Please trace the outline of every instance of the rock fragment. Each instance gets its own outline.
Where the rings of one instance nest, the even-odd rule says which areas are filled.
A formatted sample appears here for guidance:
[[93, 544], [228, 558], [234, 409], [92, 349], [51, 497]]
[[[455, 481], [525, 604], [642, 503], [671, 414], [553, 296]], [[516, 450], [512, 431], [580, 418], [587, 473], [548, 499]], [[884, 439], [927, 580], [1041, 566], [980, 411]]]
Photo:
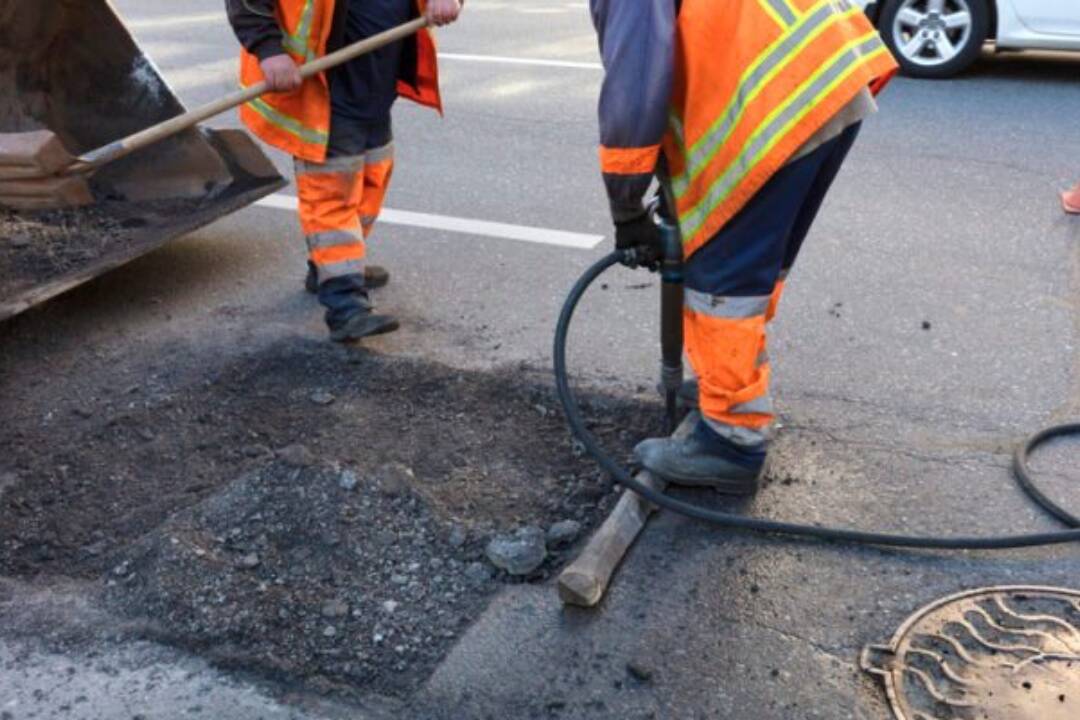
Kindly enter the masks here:
[[560, 547], [571, 543], [579, 536], [581, 529], [581, 523], [572, 519], [567, 519], [553, 524], [548, 530], [546, 534], [546, 541], [548, 546], [553, 547]]
[[486, 548], [486, 555], [492, 564], [512, 575], [528, 575], [536, 570], [546, 558], [545, 532], [539, 528], [534, 526], [526, 526], [518, 529], [512, 534], [497, 535], [490, 540]]
[[295, 467], [306, 467], [315, 464], [315, 457], [307, 447], [300, 443], [295, 443], [278, 450], [277, 455], [280, 460], [286, 464]]

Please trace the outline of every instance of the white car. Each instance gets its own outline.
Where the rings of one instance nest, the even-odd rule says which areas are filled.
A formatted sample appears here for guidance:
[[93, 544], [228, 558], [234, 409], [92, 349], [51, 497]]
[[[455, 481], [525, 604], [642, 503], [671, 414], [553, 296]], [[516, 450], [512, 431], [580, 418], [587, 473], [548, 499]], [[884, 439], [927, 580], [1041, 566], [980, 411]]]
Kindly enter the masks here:
[[1031, 49], [1080, 51], [1080, 0], [857, 0], [876, 25], [906, 74], [918, 77], [946, 77], [963, 70], [977, 58], [984, 43], [993, 39], [997, 50], [1027, 50]]

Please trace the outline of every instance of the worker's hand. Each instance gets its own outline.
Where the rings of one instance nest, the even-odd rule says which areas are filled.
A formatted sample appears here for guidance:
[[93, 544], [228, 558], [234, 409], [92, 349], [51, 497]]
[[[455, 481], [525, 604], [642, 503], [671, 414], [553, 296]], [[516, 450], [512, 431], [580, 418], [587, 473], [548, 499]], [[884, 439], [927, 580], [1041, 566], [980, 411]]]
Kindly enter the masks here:
[[262, 72], [271, 92], [284, 93], [290, 93], [299, 89], [303, 81], [298, 67], [294, 60], [287, 54], [283, 53], [266, 58], [260, 62]]
[[462, 8], [462, 3], [458, 0], [428, 0], [426, 8], [426, 17], [431, 24], [437, 26], [447, 25], [455, 21], [458, 17]]
[[631, 267], [644, 266], [650, 269], [654, 269], [662, 256], [662, 244], [659, 229], [650, 214], [646, 212], [637, 218], [621, 222], [616, 222], [615, 245], [617, 250], [625, 251], [624, 263]]

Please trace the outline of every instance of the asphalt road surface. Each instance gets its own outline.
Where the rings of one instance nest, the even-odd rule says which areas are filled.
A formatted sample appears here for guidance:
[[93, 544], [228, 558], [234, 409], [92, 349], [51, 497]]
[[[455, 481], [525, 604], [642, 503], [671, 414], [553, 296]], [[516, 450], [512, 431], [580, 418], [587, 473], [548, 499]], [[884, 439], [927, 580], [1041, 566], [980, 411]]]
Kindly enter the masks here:
[[[1080, 223], [1061, 214], [1056, 192], [1080, 177], [1080, 57], [1033, 55], [986, 56], [968, 75], [946, 82], [894, 81], [881, 99], [881, 112], [868, 120], [794, 271], [771, 341], [781, 426], [773, 461], [776, 475], [800, 480], [771, 486], [741, 510], [763, 516], [918, 533], [1029, 531], [1055, 528], [1014, 489], [1007, 470], [1012, 444], [1045, 423], [1080, 416]], [[416, 717], [721, 718], [887, 718], [884, 693], [856, 664], [860, 647], [885, 640], [908, 614], [936, 598], [964, 588], [1003, 583], [1076, 585], [1080, 553], [1075, 547], [1001, 554], [899, 554], [731, 535], [665, 515], [648, 528], [599, 613], [562, 613], [549, 586], [520, 585], [503, 591], [418, 695]], [[585, 266], [608, 250], [611, 233], [596, 161], [595, 101], [601, 75], [586, 3], [470, 0], [459, 24], [439, 32], [446, 117], [400, 103], [394, 111], [398, 158], [386, 221], [375, 234], [372, 255], [395, 275], [378, 303], [403, 321], [403, 330], [371, 343], [379, 351], [477, 369], [548, 364], [553, 323], [565, 293]], [[287, 332], [323, 336], [320, 309], [299, 291], [305, 257], [288, 190], [283, 195], [218, 222], [0, 327], [8, 387], [33, 373], [63, 373], [63, 358], [88, 347], [105, 362], [121, 362], [131, 344], [164, 348], [177, 341], [233, 354]], [[583, 308], [573, 341], [574, 372], [611, 392], [647, 394], [657, 374], [657, 281], [647, 273], [618, 270]], [[190, 107], [235, 88], [235, 45], [218, 1], [117, 0], [120, 12], [169, 82]], [[192, 657], [154, 656], [168, 678], [196, 677], [212, 688], [204, 707], [234, 708], [233, 717], [334, 716], [335, 708], [285, 709]], [[27, 672], [0, 679], [0, 709], [17, 717], [35, 703], [51, 718], [69, 698], [45, 681], [59, 659], [26, 655]], [[1078, 443], [1059, 443], [1040, 462], [1058, 496], [1068, 499]], [[187, 717], [176, 690], [144, 690], [137, 675], [127, 690], [159, 708], [146, 717]], [[648, 668], [648, 681], [626, 674], [627, 664]], [[284, 174], [288, 159], [270, 152]]]

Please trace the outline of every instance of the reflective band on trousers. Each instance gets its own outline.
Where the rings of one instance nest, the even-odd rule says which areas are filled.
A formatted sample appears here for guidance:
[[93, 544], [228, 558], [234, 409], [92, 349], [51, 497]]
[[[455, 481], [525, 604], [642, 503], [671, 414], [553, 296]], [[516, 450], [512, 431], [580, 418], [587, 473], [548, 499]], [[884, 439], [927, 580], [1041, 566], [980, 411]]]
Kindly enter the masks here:
[[315, 174], [343, 174], [354, 175], [362, 171], [365, 163], [365, 155], [358, 155], [354, 156], [340, 156], [328, 158], [324, 163], [309, 162], [299, 158], [294, 158], [294, 167], [296, 175]]
[[[750, 105], [773, 78], [811, 42], [835, 23], [847, 17], [851, 13], [837, 13], [831, 0], [822, 0], [803, 17], [799, 23], [765, 50], [745, 72], [730, 103], [713, 125], [688, 149], [685, 173], [671, 179], [677, 197], [684, 195], [691, 180], [701, 173], [723, 145], [734, 130]], [[672, 115], [672, 128], [680, 145], [686, 145], [681, 121]]]
[[764, 315], [770, 303], [771, 295], [755, 296], [718, 296], [691, 289], [685, 289], [685, 306], [690, 310], [696, 313], [719, 318], [739, 319]]
[[363, 238], [358, 231], [346, 230], [332, 230], [313, 233], [306, 236], [306, 240], [309, 251], [320, 249], [324, 249], [343, 245], [347, 246], [362, 243]]
[[788, 26], [793, 24], [798, 20], [797, 16], [791, 7], [783, 0], [760, 0], [764, 8], [783, 26]]
[[722, 436], [738, 444], [751, 447], [759, 446], [769, 439], [768, 426], [758, 429], [730, 425], [722, 421], [703, 416], [704, 421], [716, 432]]
[[773, 415], [773, 404], [770, 396], [767, 394], [752, 400], [734, 405], [728, 411], [729, 414], [748, 414]]
[[383, 146], [366, 151], [364, 158], [365, 163], [375, 164], [389, 160], [394, 158], [394, 144], [391, 142]]
[[256, 99], [247, 103], [247, 107], [253, 110], [274, 126], [295, 136], [303, 142], [314, 144], [325, 145], [328, 141], [328, 133], [305, 127], [296, 119], [283, 114], [269, 105], [263, 99]]
[[691, 239], [705, 222], [711, 212], [722, 203], [747, 174], [771, 148], [785, 136], [792, 126], [815, 107], [820, 96], [827, 94], [859, 66], [859, 60], [868, 55], [887, 50], [876, 31], [866, 37], [856, 39], [843, 47], [806, 81], [782, 104], [776, 108], [749, 140], [741, 153], [725, 171], [715, 180], [699, 203], [679, 219], [684, 239]]
[[350, 260], [340, 262], [316, 265], [319, 284], [333, 278], [354, 275], [363, 275], [365, 266], [364, 261], [360, 260]]

